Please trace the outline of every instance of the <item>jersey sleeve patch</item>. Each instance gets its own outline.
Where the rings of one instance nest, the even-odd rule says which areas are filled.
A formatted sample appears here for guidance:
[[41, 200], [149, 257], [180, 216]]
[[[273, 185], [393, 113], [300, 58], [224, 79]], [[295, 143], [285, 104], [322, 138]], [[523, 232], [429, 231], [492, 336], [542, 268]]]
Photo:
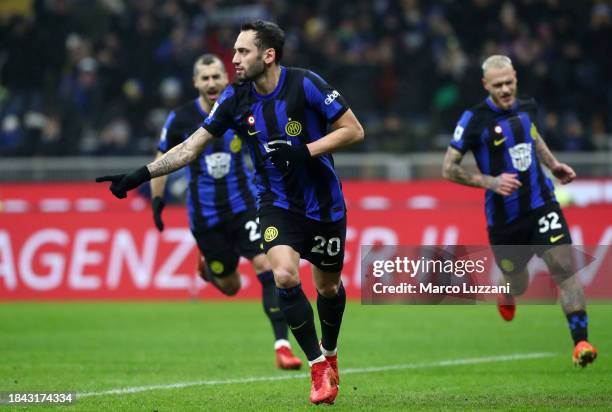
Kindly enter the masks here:
[[312, 72], [307, 72], [304, 77], [303, 84], [306, 99], [311, 106], [321, 114], [330, 122], [337, 120], [342, 114], [348, 110], [349, 106], [339, 91], [335, 89], [319, 76]]
[[469, 130], [470, 122], [473, 116], [473, 112], [469, 111], [465, 111], [456, 126], [450, 143], [450, 146], [462, 152], [466, 152], [471, 144], [472, 143], [469, 139]]
[[232, 116], [231, 114], [232, 98], [235, 94], [234, 87], [231, 85], [226, 88], [212, 108], [208, 116], [202, 125], [209, 133], [216, 137], [222, 137], [227, 130], [232, 127]]
[[161, 131], [158, 146], [158, 150], [164, 153], [170, 149], [168, 139], [168, 132], [174, 121], [176, 117], [176, 113], [173, 111], [171, 111], [167, 118]]

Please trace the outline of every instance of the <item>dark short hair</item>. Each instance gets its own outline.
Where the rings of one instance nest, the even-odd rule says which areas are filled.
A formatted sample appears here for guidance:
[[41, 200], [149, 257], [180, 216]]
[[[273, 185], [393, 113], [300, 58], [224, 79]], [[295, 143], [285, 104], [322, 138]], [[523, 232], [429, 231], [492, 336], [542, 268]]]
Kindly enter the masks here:
[[197, 60], [196, 58], [196, 60], [193, 67], [193, 75], [196, 76], [197, 74], [197, 66], [202, 64], [204, 65], [208, 65], [212, 64], [217, 61], [221, 63], [222, 68], [225, 72], [225, 66], [222, 61], [217, 55], [209, 53], [201, 55]]
[[268, 21], [257, 20], [257, 21], [245, 23], [241, 27], [241, 31], [248, 31], [250, 30], [255, 31], [255, 43], [259, 50], [263, 50], [269, 48], [273, 48], [275, 51], [275, 62], [278, 63], [282, 58], [285, 39], [284, 31], [276, 24]]

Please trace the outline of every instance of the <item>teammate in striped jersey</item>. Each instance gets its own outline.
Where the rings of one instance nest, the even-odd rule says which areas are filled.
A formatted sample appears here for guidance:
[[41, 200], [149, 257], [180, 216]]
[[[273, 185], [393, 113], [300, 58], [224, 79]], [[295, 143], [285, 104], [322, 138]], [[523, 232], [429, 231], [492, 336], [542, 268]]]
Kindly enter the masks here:
[[[264, 310], [271, 323], [275, 339], [274, 347], [277, 367], [284, 369], [300, 369], [302, 361], [293, 355], [288, 339], [288, 326], [280, 310], [273, 275], [269, 261], [260, 248], [261, 236], [256, 215], [255, 194], [252, 172], [245, 163], [242, 139], [231, 129], [225, 132], [222, 137], [206, 147], [200, 156], [186, 167], [189, 182], [187, 194], [187, 205], [190, 228], [201, 253], [198, 266], [199, 274], [204, 280], [209, 281], [223, 293], [229, 296], [235, 295], [241, 287], [240, 275], [237, 269], [240, 255], [250, 260], [262, 287], [262, 301]], [[228, 78], [224, 65], [216, 55], [206, 54], [196, 60], [193, 70], [193, 83], [199, 94], [198, 98], [175, 109], [168, 116], [161, 133], [157, 157], [183, 142], [206, 118], [210, 109], [228, 84]], [[161, 215], [164, 207], [163, 197], [167, 176], [161, 176], [151, 180], [152, 207], [155, 224], [161, 232], [164, 227]]]
[[[583, 289], [576, 276], [570, 248], [572, 242], [567, 223], [555, 197], [553, 184], [544, 172], [541, 165], [545, 165], [562, 184], [570, 183], [576, 175], [571, 167], [558, 161], [548, 148], [537, 128], [537, 105], [532, 98], [517, 99], [517, 75], [509, 57], [494, 54], [483, 62], [483, 85], [489, 95], [484, 101], [464, 112], [457, 125], [445, 157], [443, 169], [444, 177], [461, 184], [485, 188], [485, 207], [489, 239], [497, 262], [503, 273], [503, 281], [511, 284], [511, 295], [500, 296], [498, 307], [503, 318], [509, 321], [513, 319], [516, 308], [514, 297], [525, 293], [529, 279], [527, 264], [535, 252], [544, 260], [560, 291], [560, 303], [567, 318], [574, 344], [573, 361], [583, 367], [597, 358], [597, 351], [587, 340], [588, 319]], [[472, 173], [460, 165], [466, 151], [473, 151], [480, 173]], [[529, 248], [513, 248], [502, 245], [534, 245]]]

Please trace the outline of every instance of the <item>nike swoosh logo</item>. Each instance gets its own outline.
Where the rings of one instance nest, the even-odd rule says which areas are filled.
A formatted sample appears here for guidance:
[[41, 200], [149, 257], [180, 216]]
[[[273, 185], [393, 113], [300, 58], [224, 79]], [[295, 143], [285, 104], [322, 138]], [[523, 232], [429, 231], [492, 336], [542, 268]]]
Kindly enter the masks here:
[[322, 322], [328, 326], [333, 327], [337, 325], [337, 323], [331, 323], [323, 319]]
[[338, 263], [336, 262], [323, 262], [325, 261], [321, 262], [321, 265], [324, 266], [330, 266], [335, 265]]
[[296, 327], [294, 327], [290, 325], [289, 326], [290, 329], [292, 330], [296, 330], [300, 328], [305, 325], [306, 321], [307, 322], [306, 319], [303, 323]]
[[270, 313], [272, 313], [279, 312], [280, 310], [280, 308], [278, 307], [270, 307], [269, 309]]
[[564, 234], [559, 234], [561, 235], [554, 236], [550, 236], [549, 240], [550, 240], [551, 243], [556, 243], [556, 242], [564, 237]]
[[495, 146], [498, 146], [505, 142], [507, 139], [507, 137], [504, 137], [504, 138], [496, 140], [493, 141], [495, 142], [493, 142]]
[[249, 136], [253, 136], [259, 133], [261, 131], [257, 131], [251, 132], [249, 129], [247, 132]]

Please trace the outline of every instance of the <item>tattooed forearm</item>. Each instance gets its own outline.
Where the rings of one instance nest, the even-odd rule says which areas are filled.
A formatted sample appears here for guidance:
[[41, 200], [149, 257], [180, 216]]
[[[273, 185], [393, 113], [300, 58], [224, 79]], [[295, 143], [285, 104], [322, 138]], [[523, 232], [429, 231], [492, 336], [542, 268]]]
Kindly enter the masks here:
[[200, 128], [195, 132], [186, 140], [169, 151], [164, 155], [153, 162], [147, 165], [147, 167], [152, 177], [165, 175], [177, 170], [195, 160], [202, 151], [205, 146], [213, 137], [209, 132], [202, 128]]
[[147, 166], [152, 177], [155, 177], [168, 174], [184, 166], [196, 157], [193, 152], [188, 150], [186, 142], [183, 142], [169, 151], [163, 156], [151, 163]]
[[[150, 183], [151, 189], [151, 198], [159, 197], [163, 197], [164, 191], [166, 185], [167, 179], [167, 175], [162, 175], [164, 176], [159, 176], [151, 179]], [[164, 153], [158, 152], [156, 156], [156, 160], [162, 157]]]
[[478, 173], [474, 173], [467, 170], [461, 166], [456, 164], [451, 164], [445, 171], [444, 177], [458, 183], [475, 187], [489, 188], [494, 182], [494, 178], [490, 176], [486, 176]]
[[463, 155], [455, 149], [449, 148], [444, 159], [443, 172], [444, 177], [452, 181], [469, 186], [494, 189], [497, 180], [491, 176], [485, 175], [469, 171], [460, 165]]
[[552, 169], [558, 162], [544, 141], [541, 136], [538, 135], [538, 137], [535, 142], [536, 148], [536, 154], [538, 158], [544, 165], [550, 169]]

